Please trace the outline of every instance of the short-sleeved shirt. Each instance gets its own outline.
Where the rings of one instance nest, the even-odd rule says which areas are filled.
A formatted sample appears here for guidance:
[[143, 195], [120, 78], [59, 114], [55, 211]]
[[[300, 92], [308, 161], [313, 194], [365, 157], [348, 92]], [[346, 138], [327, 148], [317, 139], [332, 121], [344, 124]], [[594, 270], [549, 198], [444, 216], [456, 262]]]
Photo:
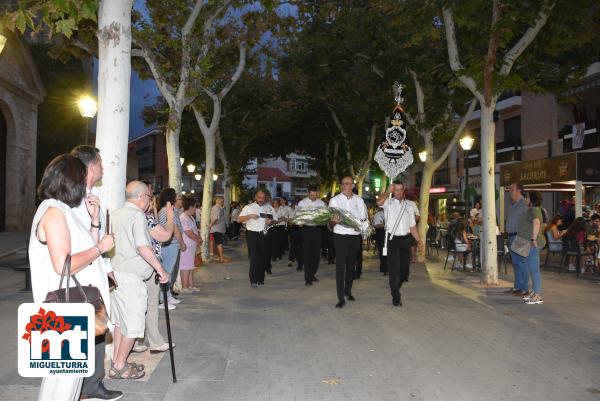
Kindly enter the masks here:
[[[158, 220], [161, 226], [166, 227], [167, 219], [166, 208], [163, 207], [159, 212]], [[183, 230], [180, 219], [181, 210], [174, 208], [174, 223], [179, 229], [183, 234]], [[168, 246], [172, 245], [179, 246], [179, 243], [172, 238], [168, 241], [163, 242], [163, 246]]]
[[386, 223], [386, 232], [390, 232], [395, 236], [404, 236], [410, 234], [410, 228], [416, 225], [415, 213], [412, 205], [413, 203], [404, 199], [402, 201], [394, 197], [390, 199], [387, 199], [382, 206], [387, 217]]
[[385, 214], [383, 210], [380, 210], [373, 216], [372, 223], [374, 226], [379, 225], [385, 224]]
[[211, 218], [211, 223], [216, 220], [215, 224], [211, 226], [210, 232], [213, 233], [217, 232], [218, 233], [225, 233], [226, 229], [225, 214], [225, 209], [216, 204], [212, 206], [210, 220]]
[[313, 202], [310, 198], [306, 197], [299, 202], [297, 206], [298, 209], [313, 209], [326, 206], [324, 202], [320, 199], [316, 198]]
[[113, 213], [112, 222], [113, 233], [115, 234], [115, 254], [111, 259], [113, 270], [131, 273], [145, 279], [151, 276], [153, 269], [142, 257], [138, 252], [138, 247], [143, 246], [152, 246], [149, 230], [144, 212], [134, 204], [127, 202], [124, 206]]
[[533, 233], [533, 225], [532, 221], [537, 218], [540, 223], [540, 229], [536, 238], [538, 247], [541, 249], [545, 246], [546, 240], [543, 233], [542, 214], [540, 207], [530, 207], [522, 214], [521, 218], [518, 223], [517, 234], [518, 236], [527, 240], [531, 240]]
[[523, 198], [521, 198], [515, 203], [510, 205], [510, 209], [508, 218], [506, 224], [506, 229], [509, 234], [516, 233], [518, 229], [518, 224], [523, 213], [527, 212], [527, 206], [526, 206]]
[[[240, 213], [240, 217], [255, 214], [258, 216], [262, 214], [268, 214], [273, 215], [273, 209], [271, 205], [265, 203], [262, 206], [255, 202], [245, 206]], [[265, 226], [265, 217], [260, 217], [256, 219], [250, 219], [245, 222], [247, 230], [255, 232], [260, 232], [264, 230]]]
[[[348, 212], [356, 218], [362, 221], [366, 220], [368, 217], [366, 206], [363, 199], [357, 195], [353, 195], [349, 198], [342, 193], [340, 193], [332, 198], [329, 203], [329, 206], [344, 210]], [[333, 230], [335, 234], [346, 235], [361, 235], [356, 229], [339, 224], [336, 224]]]

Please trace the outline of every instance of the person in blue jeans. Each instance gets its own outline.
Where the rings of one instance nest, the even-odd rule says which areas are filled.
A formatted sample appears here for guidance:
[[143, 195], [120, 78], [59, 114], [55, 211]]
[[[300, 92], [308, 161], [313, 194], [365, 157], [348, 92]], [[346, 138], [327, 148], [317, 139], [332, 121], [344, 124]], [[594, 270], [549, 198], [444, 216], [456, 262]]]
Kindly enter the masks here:
[[511, 203], [506, 226], [506, 230], [508, 234], [509, 248], [514, 271], [514, 287], [505, 292], [521, 297], [528, 294], [529, 278], [527, 268], [526, 259], [512, 251], [511, 247], [512, 243], [516, 237], [518, 228], [518, 224], [522, 216], [528, 210], [523, 195], [523, 186], [519, 183], [513, 183], [510, 187], [509, 191]]
[[[164, 269], [171, 275], [171, 289], [178, 271], [178, 263], [180, 252], [186, 249], [186, 245], [183, 241], [179, 209], [181, 205], [181, 196], [178, 196], [173, 188], [165, 188], [160, 192], [157, 209], [159, 210], [158, 217], [159, 222], [162, 226], [166, 226], [166, 210], [165, 206], [167, 202], [171, 202], [174, 206], [174, 234], [170, 241], [162, 243], [162, 256]], [[168, 302], [171, 306], [171, 310], [175, 304], [180, 303], [173, 296], [169, 289], [168, 298]]]
[[537, 304], [543, 304], [543, 300], [541, 296], [542, 290], [540, 267], [540, 251], [545, 245], [546, 240], [543, 234], [542, 225], [543, 217], [541, 209], [542, 198], [538, 191], [530, 191], [524, 195], [524, 201], [528, 208], [526, 212], [521, 217], [518, 224], [517, 235], [522, 238], [529, 240], [531, 244], [528, 256], [524, 258], [527, 271], [532, 283], [532, 290], [522, 297], [525, 303], [530, 305]]

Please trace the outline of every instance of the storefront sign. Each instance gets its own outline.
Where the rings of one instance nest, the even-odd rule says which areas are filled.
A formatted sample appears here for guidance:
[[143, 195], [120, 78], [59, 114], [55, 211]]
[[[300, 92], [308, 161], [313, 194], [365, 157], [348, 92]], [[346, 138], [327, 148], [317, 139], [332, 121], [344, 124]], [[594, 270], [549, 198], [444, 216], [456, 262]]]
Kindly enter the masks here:
[[430, 194], [434, 194], [445, 193], [446, 192], [446, 188], [444, 187], [433, 187], [435, 188], [430, 188], [429, 192]]
[[501, 186], [507, 186], [513, 183], [518, 182], [524, 185], [537, 184], [542, 184], [556, 182], [561, 182], [575, 180], [577, 175], [577, 153], [532, 161], [527, 161], [501, 166]]

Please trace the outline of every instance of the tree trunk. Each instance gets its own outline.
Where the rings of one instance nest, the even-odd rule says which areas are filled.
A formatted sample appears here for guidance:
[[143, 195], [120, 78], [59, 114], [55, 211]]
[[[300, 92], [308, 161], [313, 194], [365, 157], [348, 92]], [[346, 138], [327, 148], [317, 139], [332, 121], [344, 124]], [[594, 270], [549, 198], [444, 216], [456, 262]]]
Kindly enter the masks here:
[[335, 196], [335, 194], [337, 190], [337, 179], [335, 179], [332, 181], [331, 190], [331, 197]]
[[497, 250], [496, 237], [496, 219], [495, 196], [495, 127], [493, 119], [493, 112], [495, 108], [495, 100], [487, 107], [482, 101], [481, 106], [481, 148], [480, 152], [481, 164], [482, 211], [483, 221], [483, 226], [481, 240], [481, 259], [482, 267], [481, 280], [483, 284], [492, 285], [498, 285], [498, 279]]
[[[429, 193], [432, 183], [433, 176], [435, 171], [435, 166], [433, 161], [428, 160], [432, 157], [428, 157], [424, 166], [420, 188], [419, 207], [421, 216], [417, 226], [418, 228], [419, 237], [425, 244], [428, 225], [427, 223], [428, 219], [429, 209], [430, 193]], [[424, 261], [426, 255], [422, 254], [418, 254], [418, 261]]]
[[363, 186], [366, 176], [362, 175], [358, 175], [356, 176], [355, 176], [357, 191], [358, 196], [361, 197], [363, 196]]
[[181, 183], [182, 181], [180, 155], [179, 141], [181, 125], [182, 110], [171, 108], [169, 114], [169, 118], [166, 127], [165, 135], [166, 139], [166, 147], [168, 163], [169, 179], [169, 186], [174, 189], [179, 194], [181, 193], [182, 187]]
[[96, 145], [100, 150], [103, 160], [104, 173], [100, 190], [101, 204], [108, 210], [114, 210], [122, 206], [125, 202], [124, 191], [126, 180], [126, 176], [129, 124], [130, 101], [131, 53], [131, 20], [132, 0], [102, 0], [99, 7], [98, 26], [99, 61], [98, 82], [98, 109]]
[[216, 132], [216, 145], [219, 157], [224, 169], [223, 175], [224, 177], [223, 183], [224, 187], [224, 200], [225, 214], [226, 224], [229, 225], [230, 208], [231, 200], [231, 184], [232, 180], [231, 177], [230, 166], [226, 157], [225, 151], [219, 127]]

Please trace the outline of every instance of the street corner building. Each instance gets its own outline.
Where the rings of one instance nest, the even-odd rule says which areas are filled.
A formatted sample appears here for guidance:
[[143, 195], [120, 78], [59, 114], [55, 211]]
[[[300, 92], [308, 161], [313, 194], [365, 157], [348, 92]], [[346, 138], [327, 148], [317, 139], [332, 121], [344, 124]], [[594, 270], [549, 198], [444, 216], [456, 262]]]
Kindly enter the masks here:
[[0, 231], [13, 231], [24, 230], [28, 228], [35, 212], [36, 158], [38, 107], [45, 97], [45, 90], [31, 55], [24, 41], [17, 35], [5, 31], [0, 33]]

